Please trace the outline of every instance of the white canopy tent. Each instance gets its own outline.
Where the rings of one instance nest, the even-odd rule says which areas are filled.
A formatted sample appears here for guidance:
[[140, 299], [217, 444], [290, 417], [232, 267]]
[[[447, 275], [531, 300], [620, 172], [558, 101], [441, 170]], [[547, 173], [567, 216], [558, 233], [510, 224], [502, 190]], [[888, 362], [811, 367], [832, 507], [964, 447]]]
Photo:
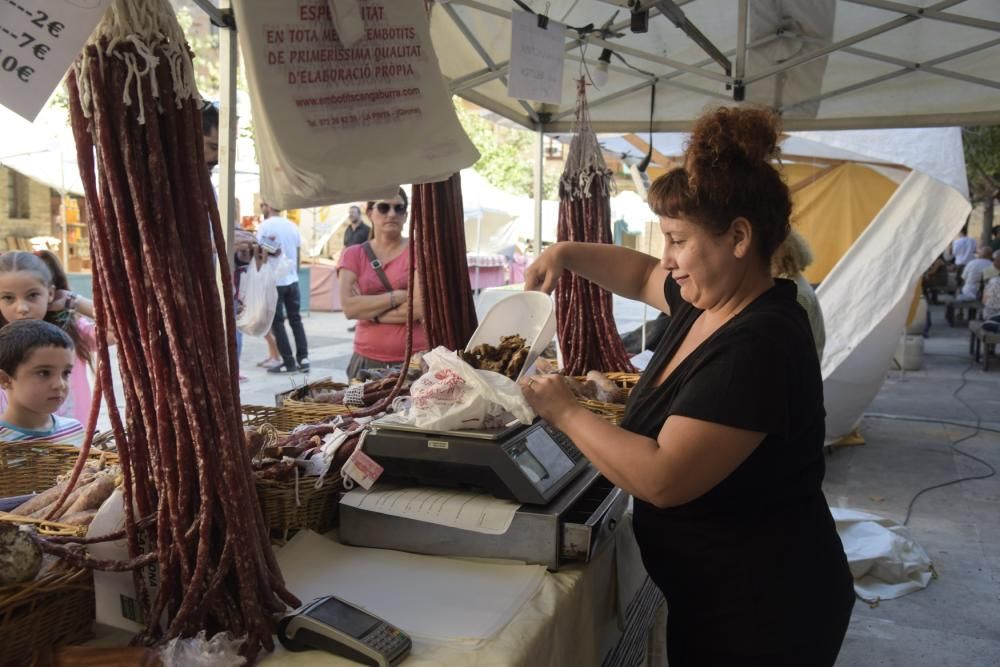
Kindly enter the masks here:
[[[1000, 59], [1000, 4], [994, 0], [895, 1], [883, 0], [562, 0], [527, 5], [572, 28], [566, 31], [566, 64], [560, 105], [543, 106], [507, 97], [506, 77], [510, 62], [512, 0], [453, 0], [435, 5], [430, 22], [441, 66], [452, 92], [524, 126], [549, 132], [569, 131], [573, 122], [576, 79], [596, 67], [603, 48], [613, 51], [607, 83], [590, 94], [590, 114], [596, 131], [631, 132], [650, 129], [650, 89], [655, 81], [654, 131], [684, 130], [707, 105], [747, 101], [770, 105], [783, 115], [787, 129], [842, 129], [984, 124], [1000, 123], [1000, 83], [996, 64]], [[630, 9], [648, 12], [648, 33], [630, 32]]]
[[[786, 135], [781, 144], [783, 161], [819, 161], [826, 160], [849, 161], [867, 165], [880, 170], [900, 165], [923, 172], [949, 185], [968, 199], [969, 191], [960, 127], [942, 128], [918, 128], [896, 129], [792, 132]], [[626, 160], [639, 160], [645, 156], [644, 146], [648, 146], [648, 135], [640, 133], [641, 146], [622, 135], [605, 134], [598, 137], [604, 150]], [[669, 158], [679, 158], [689, 135], [685, 133], [653, 133], [652, 144], [654, 151]], [[883, 172], [894, 180], [902, 180], [898, 175]], [[567, 142], [572, 138], [569, 134], [559, 138]]]

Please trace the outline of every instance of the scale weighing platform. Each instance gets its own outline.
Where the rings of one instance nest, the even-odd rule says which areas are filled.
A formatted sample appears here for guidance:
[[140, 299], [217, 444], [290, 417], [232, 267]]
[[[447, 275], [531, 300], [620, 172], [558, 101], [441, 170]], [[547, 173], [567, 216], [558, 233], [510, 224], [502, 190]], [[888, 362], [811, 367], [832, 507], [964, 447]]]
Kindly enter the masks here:
[[540, 419], [530, 426], [518, 425], [498, 430], [430, 431], [410, 426], [376, 420], [365, 438], [363, 450], [384, 468], [383, 478], [416, 485], [476, 488], [499, 498], [514, 500], [525, 504], [546, 505], [589, 465], [587, 460], [565, 434]]
[[496, 431], [432, 432], [376, 422], [365, 440], [364, 451], [384, 467], [383, 478], [419, 486], [468, 487], [522, 503], [506, 532], [499, 535], [476, 532], [372, 511], [345, 504], [340, 505], [338, 539], [345, 544], [443, 556], [504, 558], [545, 565], [555, 571], [565, 562], [586, 562], [609, 540], [627, 508], [629, 496], [594, 469], [564, 434], [542, 421]]

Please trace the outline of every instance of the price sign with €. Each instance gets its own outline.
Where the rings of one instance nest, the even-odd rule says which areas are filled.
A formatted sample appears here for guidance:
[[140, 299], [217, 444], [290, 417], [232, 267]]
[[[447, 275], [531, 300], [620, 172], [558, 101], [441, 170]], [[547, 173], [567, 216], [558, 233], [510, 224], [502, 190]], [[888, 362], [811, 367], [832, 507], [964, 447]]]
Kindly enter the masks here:
[[103, 16], [112, 0], [0, 0], [0, 103], [28, 120], [33, 121], [68, 69]]

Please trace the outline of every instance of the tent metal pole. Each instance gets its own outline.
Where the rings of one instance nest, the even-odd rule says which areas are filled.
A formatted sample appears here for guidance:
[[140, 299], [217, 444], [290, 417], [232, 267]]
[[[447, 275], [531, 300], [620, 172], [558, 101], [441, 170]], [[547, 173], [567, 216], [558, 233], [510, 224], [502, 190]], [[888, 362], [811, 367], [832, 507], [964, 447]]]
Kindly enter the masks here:
[[212, 23], [219, 27], [225, 27], [231, 25], [227, 20], [227, 16], [231, 21], [231, 14], [227, 14], [227, 10], [232, 4], [224, 0], [220, 0], [219, 7], [217, 7], [209, 0], [193, 0], [193, 3], [197, 5], [200, 9], [208, 15]]
[[[219, 185], [219, 213], [226, 241], [227, 257], [232, 258], [234, 251], [234, 231], [237, 211], [235, 193], [237, 122], [237, 96], [238, 46], [236, 31], [232, 29], [222, 29], [220, 33], [220, 80], [219, 161], [220, 166]], [[232, 17], [231, 0], [220, 0], [219, 9], [223, 16]]]
[[920, 18], [924, 18], [996, 31], [1000, 31], [1000, 23], [983, 19], [948, 13], [931, 9], [923, 9], [913, 6], [887, 0], [845, 0], [848, 2], [865, 6], [878, 8], [905, 14]]
[[743, 101], [745, 94], [744, 82], [747, 54], [748, 18], [748, 0], [739, 0], [737, 23], [737, 42], [735, 64], [733, 75], [734, 100]]
[[670, 58], [668, 58], [647, 52], [640, 49], [625, 46], [619, 42], [614, 42], [600, 38], [591, 37], [587, 39], [588, 43], [651, 62], [668, 66], [685, 73], [691, 74], [723, 83], [730, 83], [732, 78], [728, 75], [711, 71]]
[[[779, 110], [783, 111], [794, 108], [799, 105], [821, 100], [850, 92], [892, 79], [913, 72], [928, 68], [934, 69], [935, 65], [978, 52], [995, 46], [1000, 45], [1000, 38], [987, 42], [975, 45], [959, 51], [936, 58], [918, 67], [908, 64], [904, 68], [867, 80], [837, 89], [809, 99], [798, 101]], [[878, 55], [878, 59], [886, 58], [881, 55], [850, 48], [849, 52], [861, 51], [858, 55], [865, 57], [870, 57]], [[997, 86], [991, 82], [991, 86]]]
[[542, 247], [542, 211], [544, 176], [544, 129], [539, 125], [536, 135], [537, 137], [537, 147], [535, 167], [533, 192], [534, 198], [534, 218], [535, 224], [534, 247], [534, 253], [536, 257], [540, 255]]
[[[957, 80], [993, 88], [1000, 89], [1000, 82], [994, 81], [935, 67], [933, 63], [929, 62], [925, 63], [911, 62], [902, 59], [852, 47], [843, 50], [844, 52], [870, 59], [897, 65], [912, 71], [922, 71]], [[986, 49], [1000, 43], [1000, 38], [987, 43]], [[983, 49], [982, 44], [977, 50]]]

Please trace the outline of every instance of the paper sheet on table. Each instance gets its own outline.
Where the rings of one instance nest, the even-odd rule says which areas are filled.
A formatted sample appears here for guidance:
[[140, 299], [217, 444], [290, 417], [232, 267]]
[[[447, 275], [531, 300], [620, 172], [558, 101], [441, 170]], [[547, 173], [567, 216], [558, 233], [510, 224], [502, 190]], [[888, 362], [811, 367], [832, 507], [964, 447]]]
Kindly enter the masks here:
[[410, 554], [388, 550], [348, 547], [310, 531], [302, 531], [277, 553], [278, 562], [289, 590], [304, 602], [325, 595], [336, 595], [392, 623], [414, 638], [429, 643], [448, 644], [475, 649], [503, 629], [540, 587], [545, 573], [544, 566], [504, 564]]
[[354, 489], [342, 498], [341, 503], [364, 510], [476, 532], [495, 535], [500, 535], [507, 532], [520, 505], [514, 501], [498, 499], [490, 495], [461, 490], [425, 487], [398, 487], [379, 485], [369, 491]]

